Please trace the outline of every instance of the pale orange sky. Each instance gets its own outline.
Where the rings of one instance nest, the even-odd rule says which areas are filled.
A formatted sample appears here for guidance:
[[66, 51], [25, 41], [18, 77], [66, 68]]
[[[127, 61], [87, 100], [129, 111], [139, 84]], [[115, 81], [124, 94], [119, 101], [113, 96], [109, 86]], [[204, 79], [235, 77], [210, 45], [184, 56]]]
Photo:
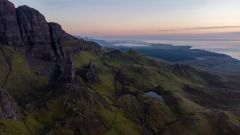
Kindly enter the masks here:
[[12, 0], [16, 6], [21, 5], [28, 5], [39, 10], [39, 11], [45, 15], [47, 20], [60, 23], [66, 31], [72, 34], [77, 35], [91, 36], [92, 35], [140, 35], [175, 34], [213, 33], [224, 32], [236, 32], [240, 31], [240, 0], [73, 0], [35, 0], [31, 1], [27, 0]]

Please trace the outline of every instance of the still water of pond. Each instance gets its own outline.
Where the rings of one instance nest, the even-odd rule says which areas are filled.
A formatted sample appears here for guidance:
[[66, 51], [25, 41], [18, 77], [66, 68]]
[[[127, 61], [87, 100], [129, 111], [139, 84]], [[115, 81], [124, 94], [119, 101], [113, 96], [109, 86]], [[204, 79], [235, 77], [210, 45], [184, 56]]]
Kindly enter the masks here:
[[162, 96], [154, 92], [147, 92], [146, 94], [149, 96], [160, 100], [163, 101], [163, 100]]

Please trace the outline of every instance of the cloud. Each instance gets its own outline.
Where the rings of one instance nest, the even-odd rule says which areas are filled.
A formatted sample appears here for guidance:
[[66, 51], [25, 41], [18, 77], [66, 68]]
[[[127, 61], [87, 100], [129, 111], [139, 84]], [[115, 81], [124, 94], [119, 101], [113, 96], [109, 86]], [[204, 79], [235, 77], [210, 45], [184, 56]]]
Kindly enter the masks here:
[[240, 26], [213, 26], [209, 27], [195, 27], [189, 28], [177, 29], [163, 30], [157, 30], [160, 31], [169, 31], [169, 32], [173, 31], [177, 31], [190, 30], [197, 30], [212, 29], [223, 29], [236, 28], [240, 28]]
[[83, 3], [88, 1], [86, 0], [72, 0], [66, 1], [62, 0], [58, 0], [56, 1], [47, 1], [47, 4], [53, 5], [57, 7], [62, 7], [60, 8], [65, 7], [73, 7], [78, 6], [79, 3]]
[[240, 28], [240, 26], [214, 26], [212, 27], [197, 27], [189, 28], [185, 28], [185, 30], [189, 30], [202, 29], [222, 29], [235, 28]]
[[170, 29], [168, 30], [158, 30], [161, 31], [171, 32], [174, 31], [178, 31], [180, 30], [176, 30], [172, 29], [173, 30]]

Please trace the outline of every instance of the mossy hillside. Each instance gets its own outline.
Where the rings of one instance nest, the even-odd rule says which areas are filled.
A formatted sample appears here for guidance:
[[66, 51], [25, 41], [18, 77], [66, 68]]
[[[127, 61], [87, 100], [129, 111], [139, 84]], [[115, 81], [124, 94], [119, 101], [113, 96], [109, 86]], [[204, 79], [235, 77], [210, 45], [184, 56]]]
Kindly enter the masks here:
[[101, 65], [101, 59], [102, 57], [100, 53], [97, 53], [89, 51], [80, 51], [80, 52], [73, 55], [73, 62], [77, 68], [82, 68], [88, 64], [90, 60], [91, 60], [96, 64], [99, 66], [98, 64], [100, 63]]
[[[26, 60], [25, 56], [20, 52], [15, 50], [10, 46], [4, 46], [4, 51], [5, 55], [11, 58], [11, 62], [10, 63], [12, 68], [8, 77], [7, 80], [6, 84], [4, 88], [14, 97], [14, 99], [18, 101], [19, 100], [23, 99], [24, 93], [30, 92], [32, 90], [40, 89], [47, 85], [48, 80], [46, 76], [40, 76], [36, 75], [34, 71], [31, 68]], [[1, 74], [0, 77], [1, 82], [6, 79], [6, 73], [10, 70], [5, 61], [4, 68], [3, 68], [0, 69]], [[3, 60], [1, 57], [1, 61]]]
[[100, 82], [98, 83], [93, 84], [89, 84], [89, 87], [94, 90], [105, 96], [113, 96], [115, 93], [115, 86], [114, 81], [115, 79], [114, 72], [108, 68], [104, 66], [103, 66], [99, 68], [99, 76]]
[[[198, 119], [203, 122], [203, 123], [207, 121], [206, 117], [202, 116], [200, 113], [206, 109], [192, 101], [191, 97], [189, 97], [183, 89], [185, 85], [193, 87], [202, 87], [203, 90], [208, 84], [209, 78], [216, 79], [213, 75], [207, 74], [201, 74], [205, 72], [189, 69], [191, 70], [181, 69], [177, 71], [173, 71], [172, 68], [174, 65], [167, 66], [166, 64], [161, 65], [161, 62], [156, 61], [152, 61], [147, 64], [142, 61], [141, 61], [141, 57], [145, 56], [138, 56], [140, 61], [144, 63], [141, 64], [131, 61], [126, 64], [122, 65], [120, 61], [118, 64], [119, 57], [117, 61], [113, 59], [110, 61], [106, 62], [108, 66], [104, 68], [114, 69], [114, 71], [122, 71], [119, 77], [121, 80], [117, 83], [121, 84], [123, 81], [125, 86], [137, 90], [139, 90], [144, 92], [154, 90], [153, 88], [160, 85], [165, 89], [174, 92], [176, 96], [178, 96], [181, 100], [180, 106], [185, 111], [183, 118], [187, 116], [192, 114], [197, 115]], [[184, 134], [188, 131], [192, 131], [192, 134], [207, 133], [209, 129], [199, 122], [201, 125], [196, 125], [192, 128], [187, 128], [186, 130], [186, 125], [180, 128], [179, 130], [187, 131], [182, 133]], [[196, 127], [204, 129], [202, 132], [195, 130], [198, 128]], [[107, 57], [109, 56], [105, 56], [105, 58]], [[98, 87], [94, 88], [98, 89]], [[101, 91], [100, 87], [99, 91]], [[127, 61], [129, 60], [124, 60]], [[178, 132], [180, 131], [175, 131]]]
[[150, 91], [154, 89], [156, 87], [160, 85], [161, 86], [165, 89], [170, 90], [181, 90], [184, 85], [197, 85], [202, 86], [203, 83], [200, 81], [197, 82], [199, 83], [195, 83], [197, 79], [196, 80], [192, 80], [177, 76], [173, 73], [170, 71], [165, 70], [165, 72], [160, 69], [155, 67], [135, 66], [126, 66], [121, 68], [121, 71], [119, 75], [119, 80], [124, 82], [124, 84], [143, 91]]
[[[205, 87], [207, 83], [198, 71], [178, 68], [178, 70], [173, 72], [174, 65], [168, 65], [164, 63], [150, 59], [139, 54], [131, 53], [126, 53], [132, 60], [125, 59], [119, 62], [119, 58], [124, 56], [118, 57], [118, 60], [112, 58], [106, 54], [101, 54], [93, 52], [81, 51], [80, 53], [73, 56], [73, 61], [76, 67], [84, 70], [91, 59], [99, 70], [100, 83], [90, 84], [84, 81], [84, 76], [77, 76], [75, 80], [81, 79], [71, 85], [57, 84], [58, 87], [49, 87], [45, 92], [40, 94], [41, 97], [31, 101], [38, 102], [39, 106], [29, 113], [24, 113], [27, 117], [22, 120], [13, 122], [13, 124], [18, 123], [18, 127], [11, 127], [14, 132], [21, 134], [29, 134], [31, 131], [34, 134], [44, 134], [48, 133], [55, 134], [73, 134], [75, 129], [71, 127], [56, 127], [56, 125], [69, 119], [76, 119], [80, 117], [90, 121], [92, 117], [96, 118], [102, 121], [104, 125], [98, 125], [100, 132], [106, 134], [124, 134], [128, 135], [135, 134], [142, 134], [144, 126], [149, 132], [169, 134], [201, 134], [210, 133], [214, 128], [208, 128], [209, 121], [204, 113], [207, 109], [193, 101], [191, 96], [183, 89], [186, 85], [200, 87]], [[160, 86], [166, 91], [171, 91], [174, 97], [179, 98], [178, 103], [183, 112], [178, 114], [171, 108], [171, 104], [157, 100], [146, 95], [145, 92], [152, 91], [159, 93], [155, 87]], [[34, 72], [24, 59], [25, 59], [21, 53], [15, 54], [14, 50], [9, 50], [14, 63], [22, 66], [19, 70], [15, 69], [16, 74], [21, 71], [31, 76]], [[7, 133], [3, 127], [10, 123], [8, 120], [2, 119], [3, 126], [0, 130], [3, 134]], [[88, 127], [81, 127], [81, 134], [89, 134]], [[30, 69], [30, 74], [21, 68]], [[232, 121], [234, 117], [230, 117], [230, 121]], [[191, 125], [195, 120], [198, 121]], [[34, 74], [33, 77], [30, 79], [35, 79]], [[18, 54], [19, 57], [14, 59]], [[143, 118], [145, 124], [142, 123]], [[234, 122], [230, 122], [230, 126]], [[190, 125], [188, 120], [190, 118]], [[21, 73], [20, 75], [24, 77]], [[37, 93], [37, 88], [35, 92]]]
[[[173, 67], [168, 66], [164, 63], [158, 61], [152, 60], [142, 55], [137, 53], [132, 53], [131, 51], [126, 54], [122, 52], [119, 57], [116, 56], [112, 58], [112, 55], [105, 54], [101, 55], [95, 53], [87, 52], [81, 52], [77, 55], [73, 55], [75, 65], [79, 68], [84, 68], [92, 59], [99, 69], [99, 74], [101, 82], [92, 86], [94, 90], [98, 90], [99, 92], [104, 91], [103, 94], [108, 95], [108, 91], [109, 92], [113, 93], [114, 87], [113, 85], [115, 80], [112, 78], [116, 77], [116, 73], [120, 71], [120, 79], [124, 80], [127, 84], [128, 83], [134, 82], [134, 88], [140, 88], [144, 91], [149, 90], [159, 85], [163, 86], [164, 88], [173, 90], [176, 89], [181, 89], [184, 84], [191, 85], [197, 85], [201, 86], [204, 82], [198, 74], [191, 71], [188, 73], [183, 72], [183, 74], [174, 73], [171, 69]], [[125, 57], [129, 57], [132, 59], [125, 59]], [[192, 74], [190, 79], [189, 74]]]
[[[66, 102], [66, 95], [58, 95], [57, 98], [53, 98], [47, 101], [46, 102], [41, 108], [37, 109], [30, 113], [22, 120], [18, 121], [12, 120], [12, 121], [5, 119], [1, 119], [0, 122], [3, 124], [0, 128], [0, 133], [6, 134], [8, 133], [8, 129], [15, 133], [16, 134], [33, 134], [40, 135], [45, 134], [50, 132], [54, 134], [59, 134], [66, 135], [69, 133], [73, 133], [74, 129], [72, 128], [63, 128], [65, 127], [59, 128], [55, 127], [58, 122], [61, 122], [66, 120], [69, 118], [79, 117], [79, 116], [83, 117], [91, 115], [94, 115], [101, 110], [104, 112], [108, 112], [106, 116], [103, 112], [104, 117], [106, 118], [103, 118], [103, 116], [99, 117], [102, 119], [108, 119], [108, 118], [110, 114], [114, 115], [115, 113], [101, 105], [102, 103], [97, 100], [95, 96], [85, 97], [77, 96], [76, 94], [70, 94], [71, 100], [77, 101], [76, 102], [76, 104], [71, 104], [71, 106], [65, 105], [64, 102]], [[82, 128], [82, 133], [89, 134], [88, 132], [83, 129]], [[122, 118], [126, 120], [125, 123], [126, 124], [128, 120], [127, 118]], [[125, 117], [120, 115], [117, 117]], [[9, 123], [13, 123], [9, 126], [8, 125]], [[80, 100], [75, 100], [77, 99], [80, 97]], [[95, 100], [90, 102], [89, 101], [89, 100]], [[11, 125], [16, 125], [16, 128], [15, 126]], [[112, 127], [108, 128], [111, 129]], [[95, 105], [98, 104], [97, 106]]]
[[2, 126], [0, 128], [0, 133], [5, 135], [6, 134], [10, 133], [11, 134], [22, 134], [27, 135], [29, 134], [40, 135], [48, 133], [51, 128], [52, 127], [56, 124], [56, 120], [57, 121], [64, 118], [64, 114], [66, 114], [65, 107], [57, 102], [55, 101], [48, 101], [45, 106], [39, 109], [35, 110], [27, 115], [24, 119], [16, 121], [17, 120], [0, 119], [0, 121], [2, 124]]
[[138, 133], [139, 135], [143, 132], [142, 131], [140, 127], [141, 126], [136, 123], [135, 123], [122, 111], [114, 107], [111, 107], [111, 110], [103, 109], [99, 110], [97, 113], [97, 114], [103, 121], [107, 127], [107, 128], [104, 133], [105, 135], [120, 134], [124, 134], [128, 135], [135, 134], [137, 135]]
[[49, 127], [53, 127], [56, 123], [56, 121], [58, 121], [63, 120], [61, 119], [68, 117], [66, 116], [67, 112], [65, 106], [63, 106], [61, 102], [57, 100], [51, 100], [46, 102], [45, 106], [42, 107], [34, 111], [27, 115], [27, 116], [25, 119], [26, 124], [28, 125], [29, 129], [37, 134], [42, 134], [47, 132], [50, 130]]
[[47, 133], [50, 135], [74, 135], [74, 131], [72, 129], [62, 128], [56, 128], [52, 130], [51, 133]]
[[31, 132], [29, 132], [28, 128], [25, 126], [24, 121], [20, 120], [16, 121], [18, 120], [13, 120], [0, 118], [0, 134], [3, 135], [11, 135], [18, 134], [27, 135], [31, 135]]
[[[145, 92], [150, 91], [155, 91], [155, 87], [162, 86], [166, 90], [172, 91], [175, 96], [179, 98], [179, 105], [182, 110], [182, 114], [175, 114], [174, 110], [169, 109], [169, 105], [165, 103], [159, 103], [159, 101], [154, 100], [141, 100], [139, 105], [137, 101], [136, 104], [132, 98], [125, 98], [119, 97], [119, 102], [125, 104], [120, 107], [124, 116], [132, 121], [132, 122], [137, 123], [138, 118], [144, 114], [141, 110], [143, 104], [147, 104], [149, 107], [149, 116], [147, 120], [148, 124], [154, 132], [163, 132], [167, 134], [179, 133], [182, 130], [181, 134], [192, 133], [190, 134], [195, 134], [211, 132], [212, 129], [205, 126], [205, 124], [209, 124], [207, 118], [200, 113], [206, 109], [192, 101], [191, 97], [189, 97], [183, 89], [186, 85], [193, 87], [200, 87], [204, 88], [207, 84], [206, 78], [215, 78], [209, 74], [202, 74], [202, 72], [190, 68], [182, 67], [176, 69], [175, 65], [168, 65], [162, 62], [150, 59], [142, 55], [129, 52], [127, 54], [121, 53], [120, 57], [113, 57], [106, 54], [96, 56], [96, 54], [89, 52], [82, 53], [82, 54], [86, 59], [81, 58], [81, 53], [75, 59], [77, 59], [80, 63], [78, 67], [85, 67], [91, 59], [95, 61], [96, 65], [99, 69], [99, 73], [100, 83], [94, 84], [88, 84], [88, 87], [104, 96], [111, 96], [117, 94], [129, 97], [120, 91], [125, 87], [136, 92], [139, 91]], [[192, 124], [192, 126], [184, 122], [187, 118], [192, 116], [197, 118], [199, 122]], [[179, 120], [177, 122], [170, 126], [174, 128], [170, 133], [170, 130], [165, 130], [164, 126], [168, 123], [175, 120]], [[113, 129], [106, 133], [112, 134], [121, 133], [118, 129]], [[115, 115], [112, 111], [110, 115], [109, 109], [102, 111], [108, 115], [108, 116]], [[137, 118], [131, 117], [128, 112], [132, 113], [136, 112], [135, 116], [140, 116]], [[100, 114], [101, 119], [106, 119], [103, 121], [112, 121], [105, 118], [103, 114]], [[128, 106], [132, 106], [135, 110], [128, 109]], [[165, 117], [159, 117], [164, 114], [165, 114]], [[141, 124], [136, 127], [141, 127]], [[126, 134], [131, 132], [129, 130]], [[126, 59], [127, 56], [130, 59]], [[197, 130], [202, 129], [203, 131]], [[164, 113], [160, 114], [160, 112]]]
[[[202, 86], [204, 83], [201, 78], [201, 76], [198, 76], [198, 72], [190, 71], [187, 73], [184, 70], [183, 74], [189, 74], [193, 73], [191, 76], [193, 78], [189, 78], [189, 75], [185, 75], [179, 74], [172, 72], [171, 66], [166, 67], [167, 65], [157, 61], [151, 60], [150, 64], [142, 62], [149, 59], [144, 56], [139, 54], [128, 52], [129, 58], [131, 55], [131, 61], [127, 65], [123, 65], [117, 61], [122, 57], [120, 57], [116, 60], [113, 59], [105, 66], [106, 60], [104, 60], [111, 56], [105, 55], [103, 56], [106, 58], [101, 60], [101, 56], [96, 57], [96, 54], [87, 52], [79, 53], [86, 57], [86, 59], [82, 60], [81, 56], [76, 57], [80, 63], [80, 61], [84, 62], [80, 65], [83, 67], [87, 65], [90, 59], [98, 59], [97, 64], [99, 68], [100, 83], [94, 84], [89, 84], [90, 88], [106, 96], [110, 96], [117, 93], [121, 93], [122, 88], [124, 83], [124, 87], [129, 87], [127, 88], [139, 90], [144, 92], [151, 91], [155, 91], [155, 87], [161, 85], [164, 89], [172, 91], [176, 93], [183, 94], [182, 89], [183, 85], [193, 85]], [[186, 104], [184, 108], [192, 107], [192, 102], [186, 100]], [[142, 65], [132, 62], [132, 59], [136, 59], [136, 61], [141, 61]], [[117, 82], [115, 82], [116, 76], [118, 72], [120, 72], [117, 77]], [[121, 53], [123, 58], [124, 53]], [[126, 58], [124, 61], [128, 61]], [[115, 91], [118, 90], [119, 92]]]
[[137, 123], [141, 123], [140, 126], [148, 129], [155, 132], [156, 133], [160, 132], [165, 126], [165, 123], [168, 123], [175, 120], [176, 119], [174, 114], [173, 114], [169, 108], [165, 103], [158, 100], [154, 98], [152, 98], [143, 94], [137, 96], [129, 95], [131, 94], [127, 94], [120, 97], [119, 97], [116, 103], [116, 105], [123, 109], [126, 114]]
[[116, 52], [116, 54], [99, 54], [92, 52], [86, 51], [82, 51], [73, 57], [74, 63], [78, 68], [84, 69], [91, 59], [99, 70], [99, 74], [100, 82], [93, 84], [88, 84], [90, 88], [105, 96], [112, 96], [116, 94], [121, 93], [123, 87], [127, 87], [132, 88], [146, 92], [149, 91], [154, 91], [156, 87], [160, 85], [165, 89], [181, 93], [182, 89], [185, 85], [202, 86], [206, 84], [198, 73], [199, 72], [191, 71], [187, 71], [185, 70], [181, 71], [181, 69], [177, 72], [172, 72], [172, 67], [162, 62], [150, 59], [138, 53], [130, 51], [126, 53], [120, 52]]
[[[108, 96], [112, 96], [114, 93], [115, 88], [114, 87], [114, 73], [111, 69], [106, 66], [102, 60], [103, 57], [105, 57], [101, 54], [97, 54], [93, 52], [86, 51], [82, 51], [79, 53], [74, 55], [73, 57], [73, 61], [76, 67], [82, 70], [85, 70], [86, 67], [90, 61], [91, 60], [92, 60], [94, 64], [98, 67], [99, 71], [99, 76], [100, 82], [98, 83], [92, 84], [88, 84], [90, 88], [98, 92], [103, 95]], [[85, 78], [85, 76], [82, 76], [82, 78]]]
[[[42, 124], [43, 126], [44, 124], [43, 129], [39, 129], [39, 131], [41, 131], [47, 127], [54, 127], [55, 122], [60, 122], [66, 120], [66, 118], [72, 118], [81, 116], [82, 117], [87, 117], [93, 115], [97, 115], [102, 120], [112, 118], [108, 116], [114, 116], [114, 115], [117, 111], [117, 109], [110, 105], [111, 104], [109, 101], [104, 101], [104, 98], [99, 97], [95, 94], [94, 93], [96, 92], [90, 90], [86, 90], [87, 93], [84, 92], [80, 94], [74, 93], [62, 94], [64, 93], [54, 97], [58, 97], [52, 101], [58, 101], [58, 103], [54, 102], [49, 104], [48, 106], [42, 108], [42, 109], [30, 114], [29, 118], [34, 118], [37, 122]], [[116, 120], [117, 120], [118, 125], [114, 124], [114, 125], [109, 124], [107, 122], [105, 123], [108, 128], [107, 127], [106, 133], [114, 129], [118, 132], [120, 132], [122, 128], [126, 129], [125, 133], [129, 135], [128, 131], [133, 133], [132, 128], [128, 129], [129, 125], [128, 122], [132, 125], [134, 125], [129, 119], [125, 117], [123, 113], [119, 113]], [[82, 129], [81, 132], [83, 134], [89, 134], [88, 130]], [[55, 132], [60, 133], [59, 129], [58, 128], [54, 128], [50, 130]], [[67, 129], [63, 131], [72, 132], [73, 132], [73, 129]], [[119, 120], [124, 120], [121, 128]], [[66, 102], [70, 104], [69, 105], [65, 105], [62, 103]], [[106, 104], [109, 104], [109, 105], [106, 109]], [[66, 133], [61, 130], [62, 134]], [[67, 109], [65, 111], [61, 109], [65, 109], [63, 108]], [[40, 117], [44, 116], [44, 118], [43, 119]], [[76, 103], [71, 103], [73, 101]], [[42, 126], [37, 126], [40, 127]], [[35, 128], [34, 131], [36, 130]]]

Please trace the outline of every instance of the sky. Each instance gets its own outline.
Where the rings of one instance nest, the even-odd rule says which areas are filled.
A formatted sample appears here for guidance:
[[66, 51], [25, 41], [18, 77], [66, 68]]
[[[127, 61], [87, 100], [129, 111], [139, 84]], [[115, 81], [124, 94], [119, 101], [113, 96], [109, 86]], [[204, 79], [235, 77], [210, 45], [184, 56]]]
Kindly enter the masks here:
[[228, 36], [240, 36], [240, 0], [9, 0], [14, 3], [16, 7], [20, 5], [27, 5], [40, 11], [46, 18], [50, 22], [57, 22], [62, 25], [65, 31], [73, 35], [90, 36], [110, 35], [111, 36], [145, 36], [168, 35], [208, 35], [212, 33], [227, 33]]

